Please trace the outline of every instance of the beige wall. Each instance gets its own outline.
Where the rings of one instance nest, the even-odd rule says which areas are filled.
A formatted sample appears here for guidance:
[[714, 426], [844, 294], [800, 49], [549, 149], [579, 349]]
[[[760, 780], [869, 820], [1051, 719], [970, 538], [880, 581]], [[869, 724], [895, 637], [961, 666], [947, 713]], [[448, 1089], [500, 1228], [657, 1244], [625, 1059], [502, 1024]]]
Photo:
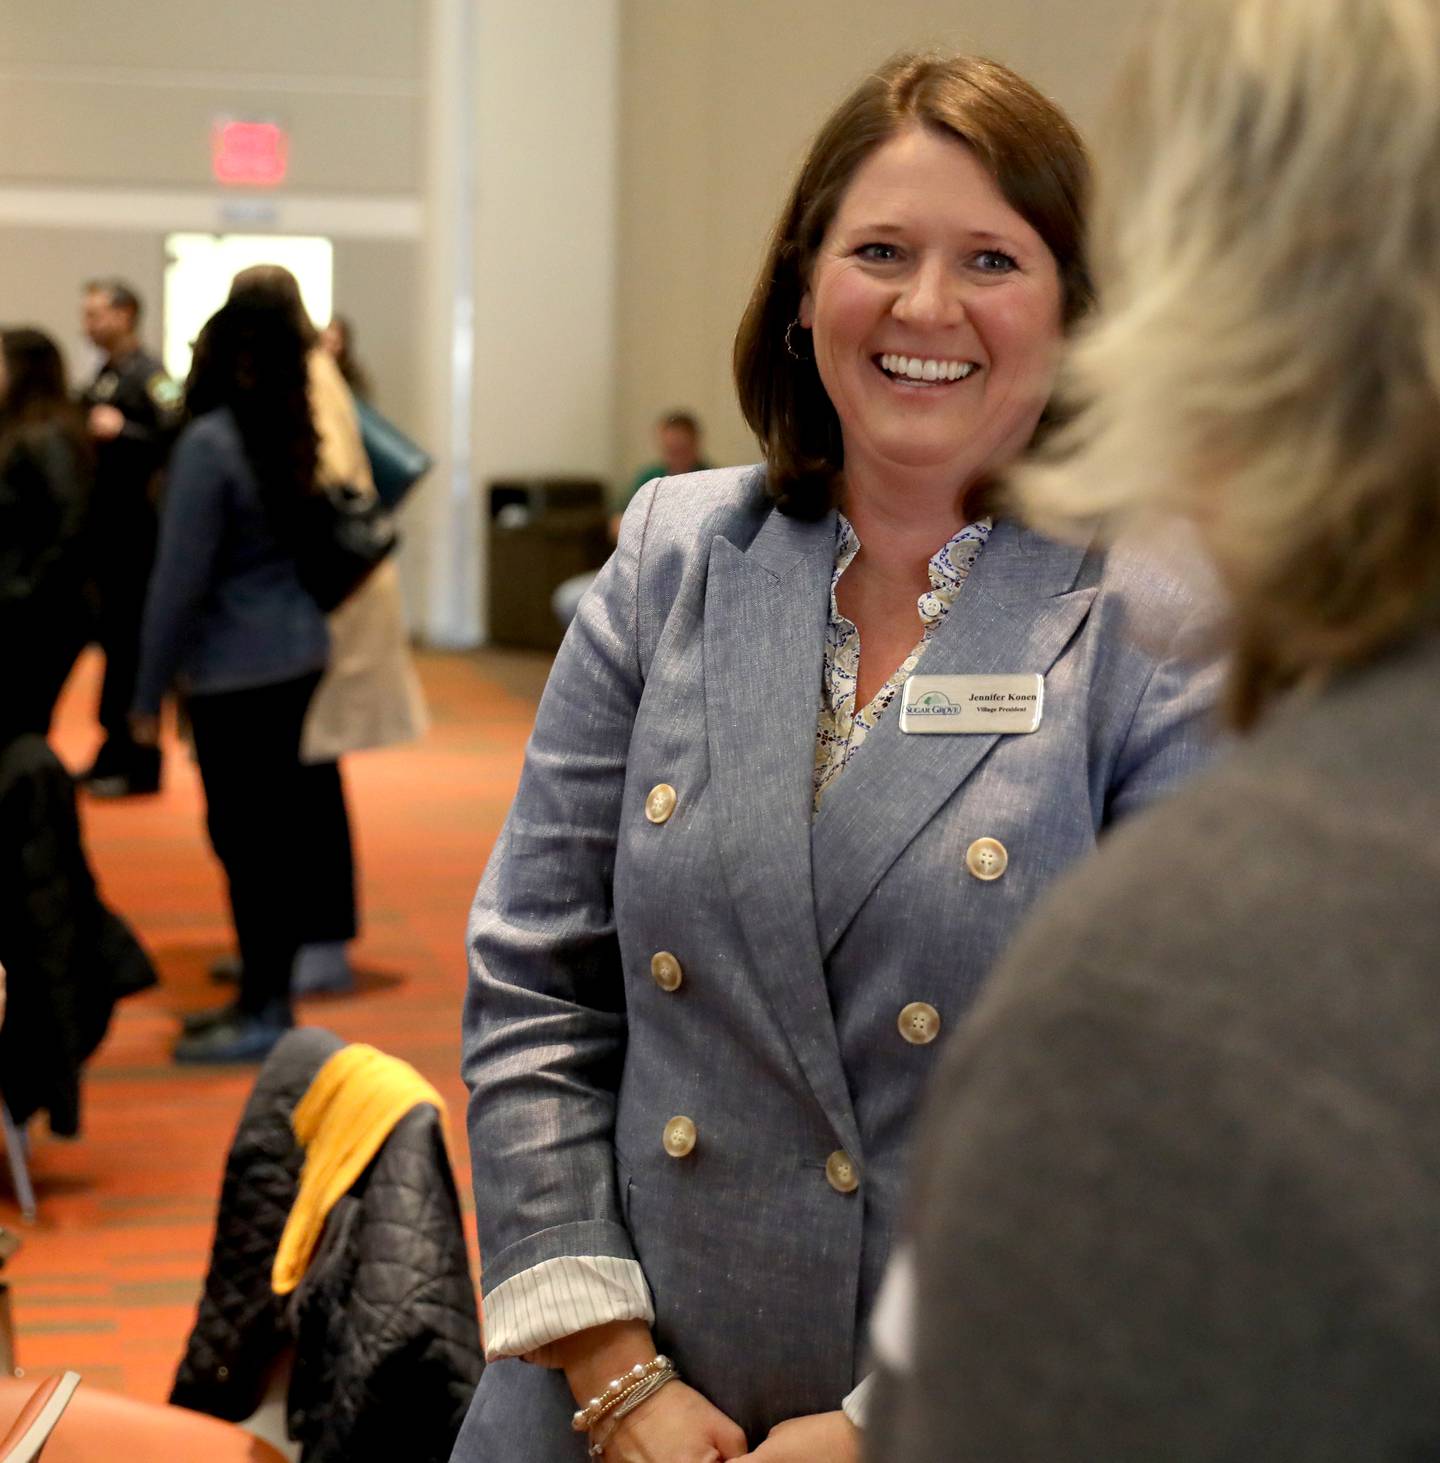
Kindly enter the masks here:
[[413, 192], [419, 146], [420, 28], [424, 5], [415, 0], [121, 0], [0, 0], [0, 178], [98, 184], [208, 186], [209, 128], [215, 116], [234, 114], [282, 123], [294, 137], [289, 186], [295, 190]]
[[639, 464], [650, 452], [649, 425], [656, 412], [670, 405], [693, 406], [707, 423], [712, 458], [722, 463], [754, 460], [755, 446], [733, 403], [729, 348], [770, 227], [812, 131], [861, 74], [889, 54], [907, 47], [938, 46], [976, 50], [1012, 65], [1061, 102], [1082, 127], [1093, 120], [1113, 66], [1145, 0], [890, 0], [883, 6], [868, 0], [625, 0], [623, 16], [617, 435], [624, 465]]
[[[25, 223], [0, 203], [0, 321], [36, 323], [57, 336], [76, 370], [89, 358], [77, 322], [78, 284], [89, 276], [114, 273], [133, 281], [152, 310], [145, 338], [157, 348], [165, 232], [195, 226], [192, 219], [107, 225], [109, 189], [160, 190], [168, 197], [216, 198], [213, 227], [229, 232], [247, 225], [223, 219], [224, 198], [241, 211], [278, 205], [276, 224], [285, 229], [287, 198], [403, 199], [419, 192], [423, 0], [304, 0], [245, 0], [245, 4], [172, 0], [0, 0], [0, 191], [38, 189], [63, 194], [76, 217], [71, 226]], [[352, 315], [381, 397], [402, 420], [415, 416], [416, 244], [406, 239], [353, 237], [336, 237], [336, 307]], [[213, 119], [227, 114], [280, 122], [292, 135], [290, 179], [275, 192], [217, 191], [210, 176], [209, 132]]]

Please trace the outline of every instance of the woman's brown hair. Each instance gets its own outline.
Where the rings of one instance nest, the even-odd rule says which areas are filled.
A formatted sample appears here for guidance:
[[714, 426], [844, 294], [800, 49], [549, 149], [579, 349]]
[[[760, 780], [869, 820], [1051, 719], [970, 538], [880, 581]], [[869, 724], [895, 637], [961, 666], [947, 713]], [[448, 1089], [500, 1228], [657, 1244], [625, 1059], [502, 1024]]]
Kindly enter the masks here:
[[993, 177], [1005, 199], [1039, 233], [1057, 262], [1063, 291], [1063, 319], [1067, 328], [1086, 313], [1093, 295], [1084, 243], [1084, 216], [1090, 173], [1083, 143], [1061, 110], [1008, 68], [980, 57], [903, 54], [892, 59], [858, 86], [818, 133], [778, 221], [734, 345], [734, 370], [741, 409], [758, 438], [768, 466], [768, 487], [780, 510], [807, 519], [827, 512], [843, 459], [840, 425], [808, 351], [808, 336], [795, 324], [813, 261], [850, 183], [869, 155], [908, 125], [926, 126], [967, 144]]
[[92, 448], [82, 415], [69, 395], [63, 358], [57, 344], [45, 333], [32, 327], [15, 327], [0, 329], [0, 346], [7, 384], [0, 406], [0, 459], [5, 458], [18, 440], [39, 437], [56, 428], [68, 438], [80, 462], [88, 463], [92, 456]]
[[305, 496], [315, 491], [318, 441], [308, 396], [307, 352], [312, 338], [301, 331], [303, 318], [284, 292], [250, 282], [233, 287], [229, 300], [207, 322], [196, 343], [186, 387], [186, 412], [191, 419], [221, 408], [230, 408], [262, 497], [281, 523]]

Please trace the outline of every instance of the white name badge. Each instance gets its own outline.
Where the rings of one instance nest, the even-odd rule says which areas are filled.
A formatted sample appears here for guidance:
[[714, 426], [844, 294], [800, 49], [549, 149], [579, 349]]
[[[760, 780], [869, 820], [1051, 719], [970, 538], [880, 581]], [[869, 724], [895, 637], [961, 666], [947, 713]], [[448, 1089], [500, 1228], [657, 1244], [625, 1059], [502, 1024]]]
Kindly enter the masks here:
[[1021, 734], [1035, 732], [1043, 718], [1044, 676], [1037, 674], [1004, 674], [996, 675], [912, 675], [902, 687], [900, 729], [906, 734]]

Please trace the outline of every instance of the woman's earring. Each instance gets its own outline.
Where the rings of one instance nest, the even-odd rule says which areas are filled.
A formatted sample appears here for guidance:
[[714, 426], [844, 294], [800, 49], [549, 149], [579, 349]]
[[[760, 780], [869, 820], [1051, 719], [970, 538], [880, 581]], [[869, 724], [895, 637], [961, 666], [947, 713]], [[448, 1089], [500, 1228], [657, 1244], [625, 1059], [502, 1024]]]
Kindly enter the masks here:
[[794, 333], [798, 330], [808, 332], [800, 323], [797, 317], [787, 325], [784, 335], [784, 342], [787, 353], [795, 360], [805, 362], [813, 361], [813, 348], [809, 354], [803, 354], [795, 348]]

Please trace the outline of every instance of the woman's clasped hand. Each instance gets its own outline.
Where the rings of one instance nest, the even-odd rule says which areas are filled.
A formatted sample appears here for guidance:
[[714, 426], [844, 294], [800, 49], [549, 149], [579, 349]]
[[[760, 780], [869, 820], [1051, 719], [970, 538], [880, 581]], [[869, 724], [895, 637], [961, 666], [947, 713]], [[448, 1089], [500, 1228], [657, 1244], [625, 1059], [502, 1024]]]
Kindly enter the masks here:
[[682, 1382], [672, 1382], [622, 1421], [605, 1444], [602, 1457], [609, 1463], [714, 1463], [718, 1460], [753, 1460], [757, 1463], [860, 1463], [862, 1434], [842, 1411], [799, 1417], [777, 1424], [760, 1445], [750, 1452], [741, 1429], [697, 1392]]
[[743, 1457], [759, 1463], [859, 1463], [861, 1456], [861, 1433], [843, 1411], [836, 1411], [799, 1417], [777, 1424], [758, 1448]]
[[713, 1463], [747, 1456], [747, 1442], [740, 1428], [702, 1395], [679, 1379], [666, 1385], [651, 1398], [622, 1419], [603, 1447], [604, 1463]]

